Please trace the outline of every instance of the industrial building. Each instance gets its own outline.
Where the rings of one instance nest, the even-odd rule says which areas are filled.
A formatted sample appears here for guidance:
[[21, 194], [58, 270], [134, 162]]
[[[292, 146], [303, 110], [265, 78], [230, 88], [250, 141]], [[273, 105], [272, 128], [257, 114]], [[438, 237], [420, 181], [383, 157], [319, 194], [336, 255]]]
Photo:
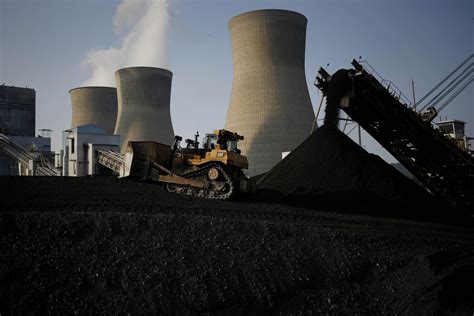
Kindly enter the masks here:
[[51, 149], [51, 138], [23, 136], [6, 136], [0, 133], [0, 147], [2, 154], [0, 154], [0, 176], [20, 176], [35, 175], [36, 163], [40, 156], [47, 160], [47, 159], [52, 158]]
[[445, 135], [453, 139], [461, 149], [466, 150], [464, 151], [472, 152], [471, 148], [472, 148], [471, 142], [474, 138], [473, 137], [469, 137], [465, 135], [465, 126], [466, 122], [459, 120], [449, 120], [447, 119], [442, 121], [436, 122], [436, 124], [441, 132]]
[[105, 129], [96, 126], [91, 124], [87, 125], [79, 126], [63, 131], [62, 139], [63, 143], [62, 158], [62, 176], [69, 176], [107, 175], [111, 173], [110, 169], [101, 166], [98, 162], [98, 150], [119, 152], [120, 136], [117, 135], [107, 134]]
[[49, 161], [52, 157], [51, 148], [51, 137], [35, 137], [36, 93], [34, 89], [2, 85], [0, 88], [0, 175], [50, 175], [55, 172], [49, 170]]
[[169, 145], [173, 143], [174, 133], [170, 111], [171, 84], [172, 80], [172, 72], [161, 68], [145, 67], [132, 67], [121, 69], [115, 72], [118, 100], [118, 112], [114, 134], [121, 136], [120, 150], [125, 153], [128, 141], [153, 141]]
[[170, 111], [170, 102], [172, 73], [164, 69], [148, 67], [132, 67], [119, 70], [115, 73], [117, 85], [117, 89], [109, 87], [85, 87], [75, 88], [70, 90], [72, 108], [72, 115], [71, 128], [63, 132], [63, 148], [56, 158], [55, 166], [62, 168], [62, 176], [82, 176], [120, 174], [123, 156], [119, 151], [126, 152], [128, 141], [154, 141], [170, 145], [174, 138], [174, 134]]
[[226, 120], [225, 128], [245, 136], [240, 146], [243, 154], [247, 156], [249, 161], [249, 175], [252, 176], [266, 172], [282, 159], [282, 153], [290, 151], [296, 147], [309, 136], [315, 117], [308, 90], [305, 74], [305, 45], [307, 18], [296, 12], [281, 10], [259, 10], [241, 14], [232, 18], [229, 23], [233, 61], [233, 81], [232, 92]]
[[69, 91], [71, 99], [72, 113], [71, 128], [83, 125], [91, 124], [104, 129], [107, 133], [111, 134], [114, 132], [117, 115], [117, 95], [116, 88], [110, 87], [80, 87], [72, 89]]
[[36, 102], [36, 93], [34, 89], [28, 88], [24, 88], [2, 85], [0, 87], [0, 133], [5, 135], [14, 136], [26, 136], [35, 137], [35, 124]]

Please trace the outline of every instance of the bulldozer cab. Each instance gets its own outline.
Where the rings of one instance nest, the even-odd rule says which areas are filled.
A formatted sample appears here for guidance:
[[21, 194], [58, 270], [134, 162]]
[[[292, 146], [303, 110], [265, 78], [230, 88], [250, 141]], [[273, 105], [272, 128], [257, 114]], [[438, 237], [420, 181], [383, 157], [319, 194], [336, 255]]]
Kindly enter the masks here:
[[193, 166], [203, 165], [209, 163], [218, 163], [238, 169], [248, 169], [248, 162], [246, 157], [241, 155], [241, 151], [237, 148], [238, 141], [244, 138], [236, 133], [221, 129], [223, 130], [216, 130], [212, 133], [206, 135], [203, 140], [203, 148], [201, 154], [195, 154], [192, 159], [187, 159], [186, 163]]
[[203, 141], [204, 149], [209, 150], [217, 149], [224, 150], [231, 152], [236, 152], [234, 153], [240, 154], [240, 150], [238, 148], [238, 141], [243, 140], [244, 137], [232, 132], [223, 129], [221, 130], [216, 130], [211, 134], [207, 134]]
[[212, 150], [216, 148], [218, 137], [218, 135], [214, 134], [206, 134], [206, 135], [203, 140], [203, 146], [205, 150]]

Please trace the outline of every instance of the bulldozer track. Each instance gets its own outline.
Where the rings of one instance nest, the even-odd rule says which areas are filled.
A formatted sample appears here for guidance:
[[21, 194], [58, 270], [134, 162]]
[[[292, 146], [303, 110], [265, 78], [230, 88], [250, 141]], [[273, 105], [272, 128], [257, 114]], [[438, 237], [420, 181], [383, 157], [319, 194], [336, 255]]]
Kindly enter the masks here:
[[217, 169], [224, 179], [226, 184], [229, 189], [224, 193], [222, 193], [222, 190], [218, 190], [203, 188], [197, 188], [193, 187], [167, 183], [166, 187], [167, 191], [180, 194], [184, 194], [204, 198], [218, 200], [225, 200], [229, 199], [232, 195], [234, 186], [232, 181], [225, 170], [221, 166], [217, 164], [210, 164], [200, 169], [180, 175], [185, 178], [192, 179], [197, 179], [203, 176], [206, 176], [210, 169], [214, 168]]

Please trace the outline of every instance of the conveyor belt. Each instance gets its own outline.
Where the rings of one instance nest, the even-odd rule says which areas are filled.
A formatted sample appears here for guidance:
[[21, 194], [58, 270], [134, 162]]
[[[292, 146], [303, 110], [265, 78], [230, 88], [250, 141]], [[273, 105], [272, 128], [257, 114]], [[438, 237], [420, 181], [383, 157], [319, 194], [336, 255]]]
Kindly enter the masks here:
[[322, 69], [315, 84], [327, 97], [327, 108], [341, 108], [411, 172], [430, 191], [435, 195], [446, 199], [452, 206], [465, 210], [472, 211], [474, 207], [474, 159], [471, 154], [459, 148], [454, 140], [447, 138], [430, 124], [422, 119], [401, 96], [378, 80], [359, 63], [353, 61], [354, 69], [342, 69], [331, 75]]

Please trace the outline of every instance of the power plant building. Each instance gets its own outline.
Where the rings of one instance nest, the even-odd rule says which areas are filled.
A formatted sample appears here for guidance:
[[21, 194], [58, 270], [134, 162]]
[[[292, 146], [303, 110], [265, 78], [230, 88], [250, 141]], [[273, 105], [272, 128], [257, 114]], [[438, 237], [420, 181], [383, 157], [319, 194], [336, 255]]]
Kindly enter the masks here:
[[45, 162], [51, 155], [51, 137], [35, 137], [36, 93], [34, 89], [2, 85], [0, 87], [0, 175], [35, 175], [36, 161], [38, 157], [43, 156]]
[[35, 175], [35, 165], [34, 160], [41, 155], [47, 159], [51, 156], [51, 138], [47, 137], [17, 136], [8, 136], [0, 135], [0, 176], [20, 176]]
[[81, 87], [72, 89], [69, 91], [71, 99], [72, 111], [72, 115], [71, 128], [84, 125], [92, 124], [105, 130], [109, 134], [113, 134], [115, 127], [117, 115], [117, 93], [116, 88], [110, 87]]
[[110, 175], [112, 172], [98, 163], [98, 150], [119, 152], [120, 136], [109, 134], [104, 129], [94, 125], [90, 124], [80, 126], [63, 131], [62, 137], [63, 145], [62, 155], [61, 159], [62, 175], [67, 176], [77, 177], [95, 175]]
[[121, 136], [121, 152], [125, 152], [129, 141], [153, 141], [169, 145], [173, 144], [174, 132], [171, 119], [170, 108], [171, 87], [172, 79], [172, 72], [161, 68], [145, 67], [130, 67], [118, 70], [115, 74], [116, 80], [118, 100], [118, 112], [115, 133]]
[[36, 102], [36, 93], [34, 89], [0, 85], [0, 133], [5, 135], [14, 136], [24, 136], [35, 137], [35, 124]]
[[270, 170], [282, 158], [282, 153], [290, 151], [296, 147], [309, 136], [315, 117], [310, 98], [305, 75], [305, 43], [307, 19], [302, 14], [284, 10], [259, 10], [241, 14], [232, 18], [229, 23], [233, 61], [233, 81], [232, 92], [226, 120], [225, 128], [242, 135], [246, 138], [240, 144], [242, 154], [247, 155], [249, 162], [249, 175], [253, 176]]

